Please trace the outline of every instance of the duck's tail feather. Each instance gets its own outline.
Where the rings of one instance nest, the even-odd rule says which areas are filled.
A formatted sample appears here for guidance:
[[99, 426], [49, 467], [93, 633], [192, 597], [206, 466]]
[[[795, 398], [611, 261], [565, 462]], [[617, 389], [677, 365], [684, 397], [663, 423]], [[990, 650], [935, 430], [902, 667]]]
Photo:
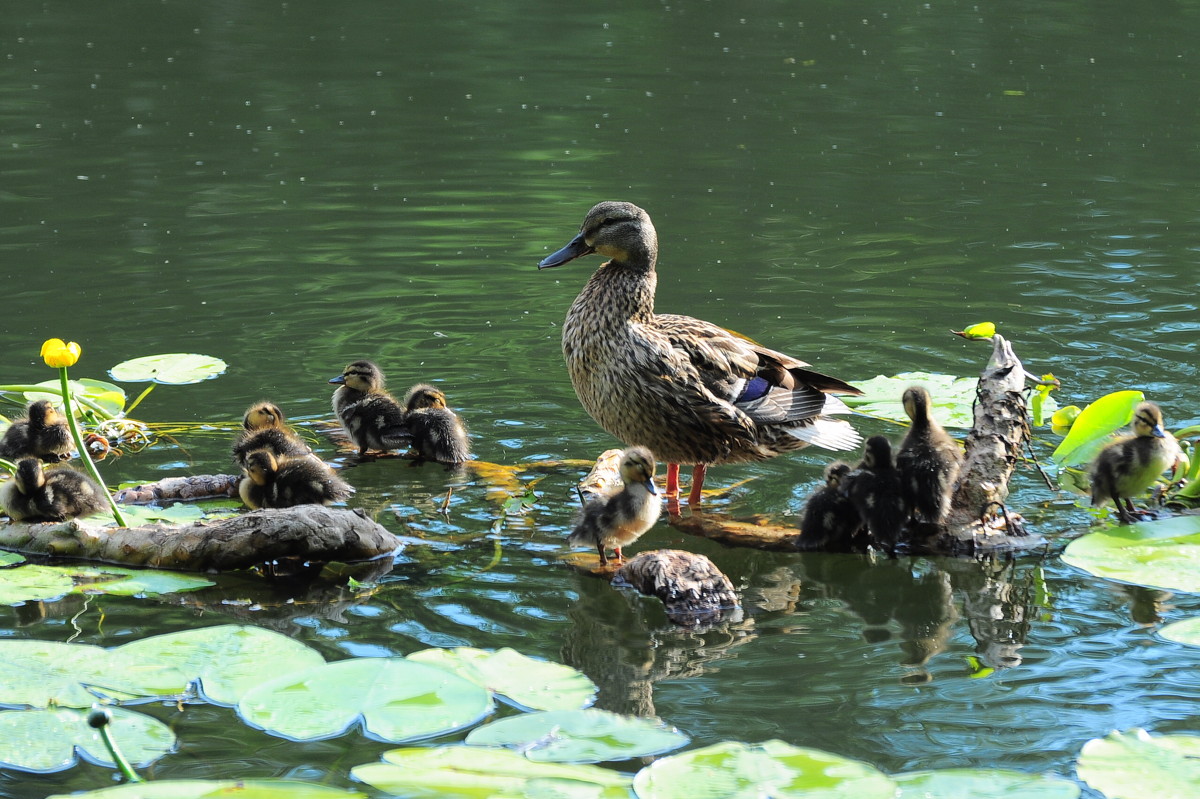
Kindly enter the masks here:
[[823, 418], [813, 419], [809, 424], [786, 428], [787, 432], [792, 436], [813, 445], [835, 451], [843, 451], [857, 449], [862, 443], [862, 437], [847, 421]]

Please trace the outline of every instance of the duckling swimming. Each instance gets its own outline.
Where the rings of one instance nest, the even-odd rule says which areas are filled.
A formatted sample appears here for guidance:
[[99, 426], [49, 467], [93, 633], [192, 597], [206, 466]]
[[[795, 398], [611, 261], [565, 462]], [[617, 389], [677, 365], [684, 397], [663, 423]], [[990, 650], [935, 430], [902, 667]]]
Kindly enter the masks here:
[[358, 447], [360, 455], [365, 455], [368, 450], [390, 451], [406, 446], [411, 439], [405, 424], [405, 410], [385, 388], [385, 378], [379, 367], [371, 361], [360, 360], [349, 364], [339, 376], [328, 380], [333, 384], [342, 384], [333, 394], [333, 409], [346, 432]]
[[313, 454], [311, 448], [301, 440], [287, 424], [281, 409], [272, 402], [262, 401], [250, 406], [245, 413], [243, 419], [243, 429], [232, 448], [234, 462], [240, 467], [245, 467], [247, 454], [256, 450], [267, 449], [277, 456], [282, 455], [300, 457]]
[[825, 483], [810, 495], [806, 502], [800, 529], [799, 548], [806, 550], [851, 551], [854, 547], [852, 543], [862, 529], [862, 521], [856, 508], [842, 490], [842, 484], [851, 471], [850, 465], [840, 460], [828, 464], [824, 471]]
[[329, 504], [347, 499], [355, 490], [335, 474], [331, 468], [315, 456], [277, 456], [269, 450], [261, 449], [246, 454], [245, 475], [239, 485], [239, 493], [244, 503], [251, 508], [283, 508], [306, 504]]
[[405, 397], [404, 404], [406, 412], [405, 423], [412, 437], [412, 446], [419, 454], [420, 458], [451, 464], [460, 464], [470, 457], [470, 448], [466, 430], [461, 420], [447, 405], [444, 393], [434, 386], [422, 383], [413, 386]]
[[645, 446], [667, 464], [667, 496], [677, 496], [679, 464], [695, 464], [689, 502], [698, 503], [707, 465], [762, 460], [812, 444], [834, 450], [852, 450], [862, 439], [847, 422], [830, 417], [852, 411], [832, 394], [862, 394], [852, 385], [809, 369], [807, 363], [765, 347], [708, 322], [687, 316], [655, 313], [657, 234], [646, 211], [628, 202], [600, 202], [587, 213], [579, 234], [561, 249], [540, 261], [539, 268], [556, 267], [597, 251], [610, 259], [600, 266], [572, 304], [562, 328], [562, 347], [572, 384], [585, 409], [599, 425], [627, 445]]
[[68, 459], [72, 446], [71, 436], [66, 420], [49, 400], [39, 400], [28, 404], [26, 418], [13, 421], [0, 441], [0, 458], [14, 461], [26, 457], [36, 457], [51, 462]]
[[622, 560], [622, 547], [631, 544], [652, 527], [660, 515], [661, 507], [653, 481], [656, 468], [655, 462], [649, 450], [641, 447], [631, 447], [623, 453], [620, 470], [623, 487], [608, 498], [592, 500], [583, 509], [572, 532], [567, 539], [571, 546], [591, 545], [596, 547], [602, 565], [607, 563], [605, 548], [613, 548], [617, 560]]
[[901, 474], [904, 502], [912, 514], [932, 523], [941, 523], [949, 511], [951, 494], [963, 460], [962, 453], [957, 443], [930, 414], [930, 394], [922, 386], [912, 386], [903, 392], [903, 407], [913, 423], [902, 442], [896, 458], [896, 465]]
[[1108, 444], [1098, 453], [1091, 466], [1092, 505], [1098, 507], [1112, 500], [1117, 510], [1120, 520], [1127, 523], [1134, 521], [1137, 513], [1131, 498], [1143, 494], [1165, 470], [1172, 466], [1181, 453], [1175, 438], [1163, 428], [1163, 418], [1160, 408], [1153, 402], [1143, 402], [1136, 407], [1132, 423], [1132, 435], [1120, 437]]
[[900, 474], [893, 463], [890, 443], [885, 436], [873, 436], [866, 441], [862, 460], [855, 469], [842, 480], [841, 487], [857, 511], [872, 541], [890, 553], [894, 552], [899, 536], [908, 514], [903, 499], [903, 490]]
[[96, 514], [109, 508], [104, 489], [89, 477], [66, 466], [59, 467], [44, 471], [40, 459], [28, 457], [18, 461], [17, 470], [12, 479], [0, 486], [0, 505], [14, 521], [58, 521]]

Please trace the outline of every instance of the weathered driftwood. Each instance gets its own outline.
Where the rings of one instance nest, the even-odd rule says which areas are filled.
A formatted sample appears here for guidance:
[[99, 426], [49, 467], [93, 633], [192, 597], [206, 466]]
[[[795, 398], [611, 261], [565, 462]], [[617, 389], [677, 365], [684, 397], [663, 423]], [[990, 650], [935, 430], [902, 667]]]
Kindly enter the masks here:
[[240, 569], [279, 559], [298, 559], [308, 561], [360, 561], [391, 554], [401, 546], [398, 538], [359, 511], [304, 505], [286, 509], [255, 511], [224, 520], [180, 526], [158, 524], [131, 528], [105, 528], [81, 519], [60, 523], [12, 523], [0, 525], [0, 548], [26, 554], [66, 557], [135, 566], [187, 571], [218, 571]]
[[115, 495], [116, 502], [126, 504], [145, 504], [165, 502], [192, 501], [214, 498], [237, 497], [241, 475], [226, 474], [228, 475], [201, 475], [166, 478], [156, 482], [123, 489]]

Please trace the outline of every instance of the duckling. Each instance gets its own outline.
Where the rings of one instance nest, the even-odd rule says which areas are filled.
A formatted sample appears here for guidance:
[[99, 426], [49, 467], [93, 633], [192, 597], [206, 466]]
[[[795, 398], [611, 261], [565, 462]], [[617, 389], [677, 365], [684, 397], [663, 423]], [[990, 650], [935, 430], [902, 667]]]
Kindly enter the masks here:
[[37, 457], [49, 462], [55, 462], [68, 459], [72, 446], [71, 436], [66, 420], [49, 400], [39, 400], [28, 404], [26, 418], [13, 421], [0, 441], [0, 458], [15, 460], [25, 457]]
[[434, 386], [422, 383], [412, 387], [405, 397], [404, 404], [406, 412], [405, 423], [412, 437], [412, 446], [421, 458], [449, 464], [459, 464], [469, 459], [470, 449], [466, 429], [459, 417], [447, 407], [444, 393]]
[[677, 497], [679, 464], [695, 464], [689, 502], [699, 503], [707, 465], [762, 460], [812, 444], [834, 450], [855, 449], [862, 437], [846, 422], [829, 416], [852, 413], [834, 394], [861, 394], [858, 388], [810, 369], [806, 363], [705, 321], [688, 316], [654, 313], [658, 236], [647, 212], [629, 202], [598, 203], [586, 215], [579, 234], [564, 247], [540, 261], [539, 268], [556, 267], [595, 252], [610, 258], [594, 273], [569, 310], [562, 329], [562, 348], [573, 387], [585, 409], [601, 427], [629, 446], [644, 446], [667, 463], [667, 496]]
[[902, 528], [908, 515], [903, 499], [903, 490], [900, 474], [893, 463], [890, 443], [885, 436], [873, 436], [866, 441], [862, 460], [854, 470], [842, 479], [841, 488], [857, 510], [862, 523], [866, 526], [870, 540], [890, 553], [894, 552]]
[[252, 508], [284, 508], [304, 504], [329, 504], [347, 499], [353, 492], [353, 488], [335, 474], [331, 468], [315, 456], [277, 456], [267, 448], [247, 453], [245, 460], [245, 476], [239, 484], [239, 494], [246, 505]]
[[607, 564], [605, 548], [613, 548], [617, 560], [622, 560], [622, 547], [631, 544], [654, 525], [660, 515], [661, 507], [653, 480], [657, 467], [650, 451], [642, 447], [631, 447], [623, 453], [619, 469], [623, 485], [616, 493], [604, 499], [593, 500], [584, 507], [568, 540], [571, 546], [593, 545], [597, 548], [601, 565]]
[[14, 521], [58, 521], [95, 514], [107, 509], [108, 505], [104, 489], [91, 478], [66, 466], [44, 471], [40, 459], [27, 457], [18, 461], [16, 473], [11, 480], [0, 486], [0, 505]]
[[403, 408], [385, 388], [385, 378], [379, 367], [371, 361], [361, 360], [349, 364], [339, 376], [328, 380], [332, 384], [342, 384], [333, 394], [333, 408], [345, 431], [359, 448], [359, 454], [364, 456], [369, 449], [389, 451], [408, 445], [411, 437], [405, 426], [405, 414]]
[[922, 386], [911, 386], [902, 395], [903, 406], [912, 423], [901, 445], [895, 461], [901, 475], [904, 501], [914, 517], [918, 516], [931, 523], [942, 523], [949, 511], [951, 494], [963, 460], [962, 453], [957, 443], [930, 414], [930, 394]]
[[850, 500], [842, 491], [842, 483], [851, 471], [851, 466], [843, 461], [838, 460], [827, 465], [824, 471], [825, 484], [810, 495], [806, 502], [801, 524], [801, 535], [798, 546], [805, 550], [849, 551], [854, 549], [853, 542], [862, 529], [862, 522], [857, 510]]
[[281, 409], [273, 403], [265, 401], [252, 404], [246, 411], [243, 418], [243, 429], [232, 447], [233, 461], [240, 467], [245, 467], [247, 454], [256, 450], [266, 449], [278, 456], [282, 455], [300, 457], [313, 454], [311, 448], [301, 440], [287, 424]]
[[1131, 497], [1143, 494], [1167, 468], [1172, 466], [1181, 453], [1175, 438], [1163, 428], [1163, 418], [1160, 408], [1152, 402], [1143, 402], [1136, 407], [1132, 423], [1132, 435], [1120, 437], [1106, 445], [1097, 455], [1091, 466], [1092, 505], [1099, 507], [1112, 499], [1121, 522], [1133, 522], [1137, 513]]

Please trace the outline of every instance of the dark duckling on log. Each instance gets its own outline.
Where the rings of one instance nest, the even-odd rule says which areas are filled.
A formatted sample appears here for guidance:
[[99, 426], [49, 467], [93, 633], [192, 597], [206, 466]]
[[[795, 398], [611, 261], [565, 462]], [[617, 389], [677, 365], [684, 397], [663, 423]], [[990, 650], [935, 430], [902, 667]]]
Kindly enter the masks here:
[[28, 404], [25, 418], [13, 421], [0, 440], [0, 457], [12, 461], [27, 457], [35, 457], [50, 462], [56, 462], [67, 459], [72, 448], [72, 439], [67, 421], [48, 400], [39, 400]]
[[365, 455], [368, 450], [390, 451], [409, 445], [410, 436], [405, 425], [405, 414], [403, 408], [385, 388], [385, 378], [379, 367], [371, 361], [359, 360], [348, 365], [339, 376], [328, 380], [333, 384], [341, 384], [333, 396], [333, 409], [345, 431], [359, 449], [359, 455]]
[[862, 459], [855, 469], [842, 480], [842, 488], [858, 512], [862, 522], [866, 527], [871, 541], [893, 555], [901, 531], [908, 515], [903, 499], [903, 491], [900, 475], [893, 462], [890, 442], [883, 436], [873, 436], [866, 441]]
[[281, 409], [272, 402], [262, 401], [249, 406], [243, 417], [243, 429], [232, 448], [234, 463], [240, 467], [245, 467], [247, 454], [264, 448], [277, 456], [290, 456], [301, 457], [313, 454], [311, 448], [301, 440], [288, 425]]
[[677, 497], [679, 464], [694, 464], [689, 503], [698, 504], [707, 465], [763, 460], [813, 444], [833, 450], [850, 450], [862, 439], [847, 422], [830, 417], [852, 411], [832, 394], [862, 394], [844, 381], [811, 370], [805, 362], [770, 349], [709, 322], [687, 316], [655, 313], [657, 234], [646, 211], [628, 202], [599, 202], [586, 215], [579, 234], [564, 247], [541, 261], [538, 268], [556, 267], [595, 252], [607, 257], [572, 304], [562, 328], [562, 348], [573, 386], [586, 411], [604, 429], [629, 446], [644, 446], [667, 465], [667, 496]]
[[857, 509], [843, 490], [843, 482], [851, 471], [851, 465], [839, 460], [828, 464], [824, 471], [825, 484], [812, 493], [806, 501], [801, 523], [801, 534], [796, 545], [803, 550], [851, 551], [855, 548], [853, 543], [864, 525]]
[[584, 507], [568, 540], [571, 546], [591, 545], [596, 548], [602, 565], [607, 563], [606, 548], [613, 548], [617, 560], [622, 560], [622, 547], [631, 544], [652, 527], [660, 515], [661, 507], [653, 481], [655, 473], [655, 462], [649, 450], [641, 447], [631, 447], [623, 453], [620, 470], [623, 487], [607, 498], [593, 500]]
[[355, 490], [336, 475], [331, 468], [315, 456], [277, 456], [267, 449], [247, 453], [244, 477], [239, 485], [239, 493], [244, 503], [251, 508], [283, 508], [306, 504], [329, 504], [347, 499]]
[[963, 460], [962, 452], [957, 443], [930, 414], [930, 394], [922, 386], [911, 386], [903, 394], [903, 408], [913, 423], [901, 444], [895, 461], [901, 475], [904, 501], [911, 514], [931, 523], [942, 523], [949, 512], [951, 495]]
[[412, 438], [411, 445], [421, 459], [430, 460], [453, 465], [465, 462], [470, 456], [470, 447], [466, 429], [462, 421], [447, 405], [444, 393], [433, 385], [422, 383], [411, 387], [404, 400], [406, 426]]
[[96, 514], [108, 509], [105, 490], [91, 478], [66, 466], [57, 467], [44, 471], [40, 459], [28, 457], [18, 461], [17, 470], [12, 479], [0, 486], [0, 505], [14, 521], [59, 521]]
[[1160, 408], [1152, 402], [1143, 402], [1136, 407], [1132, 423], [1132, 435], [1122, 436], [1106, 445], [1091, 463], [1092, 506], [1102, 506], [1111, 500], [1116, 507], [1120, 520], [1127, 523], [1134, 521], [1137, 513], [1131, 498], [1142, 494], [1153, 485], [1160, 475], [1174, 464], [1181, 452], [1175, 438], [1163, 428], [1163, 418]]

